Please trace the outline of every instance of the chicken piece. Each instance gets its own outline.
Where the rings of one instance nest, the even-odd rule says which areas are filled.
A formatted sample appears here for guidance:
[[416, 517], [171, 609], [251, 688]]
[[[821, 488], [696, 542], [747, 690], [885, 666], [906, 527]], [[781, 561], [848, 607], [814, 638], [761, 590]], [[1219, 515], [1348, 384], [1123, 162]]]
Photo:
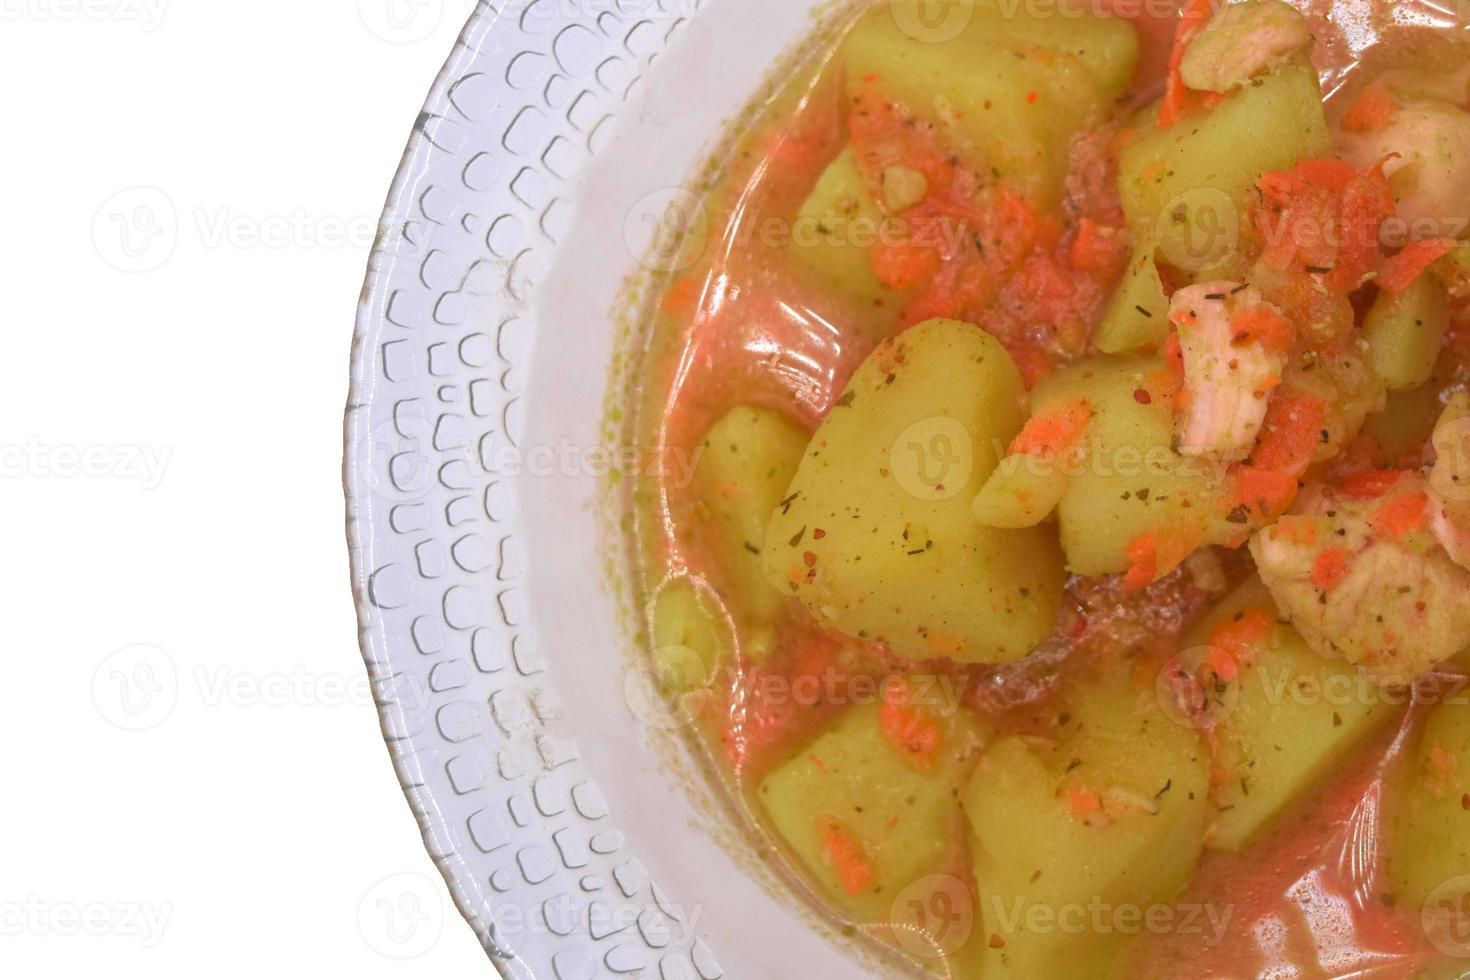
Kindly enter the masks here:
[[1181, 76], [1186, 86], [1192, 90], [1224, 93], [1280, 66], [1293, 57], [1311, 50], [1312, 38], [1307, 21], [1296, 9], [1278, 0], [1251, 0], [1226, 6], [1215, 15], [1201, 34], [1189, 46], [1181, 64]]
[[1290, 323], [1253, 288], [1230, 282], [1212, 282], [1180, 289], [1172, 298], [1170, 318], [1177, 330], [1183, 362], [1186, 395], [1176, 421], [1177, 451], [1188, 456], [1212, 455], [1227, 463], [1244, 459], [1253, 448], [1266, 417], [1270, 392], [1280, 385], [1290, 343]]
[[1429, 476], [1431, 508], [1431, 527], [1436, 538], [1452, 559], [1463, 567], [1470, 568], [1470, 396], [1462, 392], [1455, 395], [1438, 421], [1432, 439], [1436, 459]]
[[1470, 646], [1470, 571], [1453, 561], [1430, 530], [1429, 485], [1421, 474], [1370, 474], [1378, 486], [1350, 486], [1351, 491], [1317, 484], [1304, 491], [1288, 516], [1253, 537], [1251, 551], [1277, 607], [1319, 654], [1365, 667], [1385, 683], [1405, 684]]
[[1374, 166], [1391, 155], [1398, 155], [1385, 161], [1382, 169], [1393, 187], [1398, 206], [1398, 216], [1408, 239], [1466, 238], [1465, 217], [1470, 207], [1470, 114], [1447, 102], [1420, 99], [1397, 104], [1385, 126], [1355, 132], [1340, 127], [1335, 136], [1340, 157], [1360, 169]]

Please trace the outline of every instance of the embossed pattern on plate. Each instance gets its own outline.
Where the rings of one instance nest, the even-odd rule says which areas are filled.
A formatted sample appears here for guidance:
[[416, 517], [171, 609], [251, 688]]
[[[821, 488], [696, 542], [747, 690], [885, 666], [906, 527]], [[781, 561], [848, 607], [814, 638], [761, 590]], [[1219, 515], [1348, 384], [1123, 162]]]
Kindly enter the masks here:
[[602, 145], [615, 114], [696, 3], [689, 0], [539, 0], [478, 7], [421, 112], [392, 190], [359, 309], [352, 353], [352, 383], [346, 419], [348, 537], [361, 640], [392, 758], [426, 842], [458, 905], [502, 974], [513, 978], [631, 976], [717, 980], [723, 972], [704, 942], [689, 937], [676, 909], [628, 849], [573, 741], [553, 730], [560, 708], [526, 616], [515, 482], [496, 476], [497, 449], [516, 444], [529, 346], [528, 299], [565, 231], [577, 178]]

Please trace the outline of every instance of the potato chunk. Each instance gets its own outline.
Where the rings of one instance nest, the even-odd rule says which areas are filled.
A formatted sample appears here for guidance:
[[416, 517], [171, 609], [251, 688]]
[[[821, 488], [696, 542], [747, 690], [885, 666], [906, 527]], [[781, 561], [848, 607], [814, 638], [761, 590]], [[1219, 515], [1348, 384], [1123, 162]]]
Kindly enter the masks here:
[[1470, 706], [1462, 693], [1433, 710], [1411, 757], [1412, 763], [1402, 775], [1405, 782], [1398, 806], [1390, 812], [1387, 854], [1390, 885], [1397, 900], [1414, 908], [1422, 907], [1431, 896], [1457, 902], [1470, 888], [1470, 882], [1461, 882], [1462, 887], [1447, 894], [1445, 887], [1458, 878], [1470, 875], [1470, 809], [1465, 806], [1465, 794], [1470, 791]]
[[1138, 42], [1132, 26], [1125, 21], [1076, 11], [1076, 16], [1057, 16], [1056, 9], [1033, 13], [1024, 5], [954, 0], [936, 5], [924, 0], [898, 0], [880, 5], [856, 24], [845, 46], [849, 98], [870, 90], [905, 107], [918, 117], [939, 127], [941, 137], [978, 172], [991, 174], [1047, 208], [1060, 198], [1067, 160], [1067, 143], [1074, 132], [1105, 111], [1126, 88], [1136, 67]]
[[983, 754], [962, 799], [972, 832], [971, 844], [984, 931], [968, 955], [976, 975], [1025, 978], [1081, 976], [1098, 979], [1116, 976], [1116, 959], [1123, 936], [1110, 924], [1100, 933], [1092, 925], [1094, 908], [1131, 915], [1173, 900], [1193, 874], [1204, 836], [1208, 785], [1208, 756], [1195, 731], [1168, 718], [1151, 688], [1140, 690], [1126, 675], [1105, 677], [1078, 692], [1058, 743], [1037, 752], [1016, 736], [1000, 741]]
[[1153, 124], [1157, 114], [1151, 110], [1139, 119], [1140, 136], [1121, 153], [1119, 186], [1124, 210], [1137, 242], [1157, 244], [1160, 260], [1192, 275], [1195, 281], [1217, 278], [1238, 278], [1244, 268], [1232, 268], [1251, 193], [1262, 172], [1291, 169], [1299, 159], [1331, 155], [1332, 145], [1316, 73], [1308, 66], [1291, 65], [1251, 81], [1208, 113], [1161, 131]]
[[1375, 372], [1386, 384], [1390, 391], [1406, 391], [1420, 387], [1430, 380], [1442, 347], [1449, 318], [1448, 298], [1445, 289], [1434, 276], [1423, 276], [1401, 293], [1382, 292], [1368, 314], [1364, 326], [1364, 333], [1370, 349], [1370, 362]]
[[710, 428], [700, 448], [696, 474], [701, 496], [722, 537], [724, 569], [733, 594], [727, 597], [739, 623], [743, 652], [759, 661], [770, 649], [774, 622], [787, 600], [785, 594], [771, 585], [764, 574], [761, 554], [770, 517], [796, 473], [808, 439], [806, 433], [774, 411], [739, 405]]
[[891, 310], [896, 316], [905, 306], [908, 294], [884, 286], [875, 273], [870, 258], [871, 248], [881, 241], [902, 239], [903, 225], [899, 219], [886, 216], [871, 193], [850, 149], [845, 149], [826, 169], [799, 212], [789, 249], [795, 260], [823, 285], [865, 307]]
[[786, 497], [771, 519], [765, 549], [765, 570], [773, 584], [805, 602], [824, 626], [887, 645], [900, 657], [920, 660], [943, 656], [966, 662], [1006, 662], [1025, 657], [1053, 628], [1065, 575], [1054, 533], [1042, 528], [1004, 530], [981, 527], [971, 514], [971, 501], [996, 466], [999, 452], [1021, 429], [1023, 388], [1018, 369], [998, 342], [972, 324], [933, 319], [881, 345], [860, 368], [813, 439]]
[[1097, 358], [1073, 365], [1050, 378], [1034, 393], [1035, 414], [1044, 414], [1050, 404], [1085, 401], [1092, 409], [1083, 449], [1068, 466], [1067, 489], [1058, 508], [1062, 543], [1070, 570], [1079, 575], [1104, 575], [1127, 571], [1135, 563], [1128, 552], [1135, 542], [1154, 534], [1161, 544], [1182, 537], [1177, 560], [1159, 573], [1168, 571], [1201, 544], [1222, 542], [1240, 531], [1224, 523], [1219, 503], [1225, 484], [1225, 470], [1209, 460], [1184, 457], [1173, 450], [1174, 414], [1159, 379], [1168, 374], [1161, 358]]
[[1214, 730], [1216, 772], [1209, 846], [1236, 851], [1254, 842], [1270, 822], [1334, 768], [1372, 731], [1398, 712], [1394, 698], [1382, 690], [1374, 677], [1340, 662], [1327, 660], [1316, 654], [1293, 628], [1280, 622], [1271, 594], [1258, 579], [1252, 579], [1222, 601], [1184, 637], [1185, 650], [1166, 674], [1167, 688], [1179, 693], [1181, 718], [1190, 706], [1209, 705], [1193, 718], [1198, 726]]
[[852, 708], [828, 731], [769, 773], [759, 788], [758, 799], [772, 827], [835, 905], [866, 923], [886, 923], [907, 911], [894, 907], [901, 892], [922, 877], [938, 871], [962, 823], [957, 796], [983, 744], [975, 717], [939, 691], [935, 677], [888, 679], [877, 702]]
[[1102, 320], [1093, 332], [1092, 344], [1104, 354], [1123, 354], [1159, 348], [1169, 333], [1169, 300], [1166, 295], [1152, 249], [1145, 248], [1135, 252]]
[[686, 693], [707, 687], [717, 668], [729, 661], [734, 643], [723, 615], [703, 585], [688, 577], [681, 576], [669, 580], [660, 587], [650, 604], [654, 670], [666, 690], [676, 693]]

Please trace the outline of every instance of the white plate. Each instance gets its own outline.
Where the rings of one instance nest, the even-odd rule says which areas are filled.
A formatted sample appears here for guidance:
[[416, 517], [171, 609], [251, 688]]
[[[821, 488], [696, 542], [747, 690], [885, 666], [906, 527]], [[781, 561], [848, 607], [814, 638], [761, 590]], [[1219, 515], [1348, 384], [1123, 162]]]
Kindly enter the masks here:
[[348, 532], [364, 655], [378, 692], [384, 731], [404, 790], [459, 907], [507, 977], [836, 978], [868, 972], [764, 865], [692, 770], [678, 736], [636, 719], [626, 696], [641, 681], [608, 572], [623, 561], [617, 540], [599, 536], [595, 510], [607, 498], [598, 449], [621, 290], [647, 250], [656, 214], [760, 88], [771, 66], [813, 29], [818, 0], [539, 0], [478, 9], [426, 102], [392, 191], [357, 317], [347, 427]]

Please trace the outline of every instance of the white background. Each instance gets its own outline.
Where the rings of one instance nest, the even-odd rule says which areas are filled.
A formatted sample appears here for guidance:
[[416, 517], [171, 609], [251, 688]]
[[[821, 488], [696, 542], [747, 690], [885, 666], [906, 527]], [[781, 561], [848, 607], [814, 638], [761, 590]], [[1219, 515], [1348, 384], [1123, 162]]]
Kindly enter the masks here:
[[355, 640], [339, 474], [352, 321], [378, 214], [416, 115], [469, 10], [465, 0], [0, 0], [0, 79], [4, 185], [0, 256], [5, 347], [0, 360], [0, 602], [4, 614], [0, 725], [5, 747], [0, 817], [0, 975], [8, 977], [470, 977], [494, 975], [425, 853], [383, 747]]

